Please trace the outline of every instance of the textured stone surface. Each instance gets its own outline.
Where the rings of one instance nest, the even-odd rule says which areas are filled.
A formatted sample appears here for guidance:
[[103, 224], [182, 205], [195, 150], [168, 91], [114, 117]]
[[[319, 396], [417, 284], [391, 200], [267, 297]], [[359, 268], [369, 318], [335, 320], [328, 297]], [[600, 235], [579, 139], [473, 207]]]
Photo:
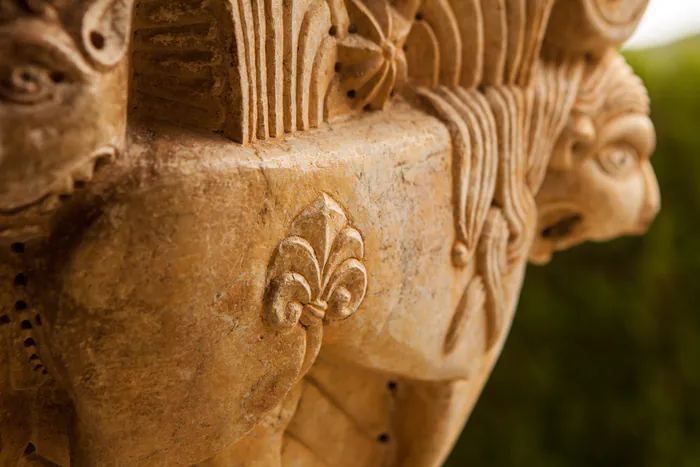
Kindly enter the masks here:
[[587, 0], [249, 0], [82, 0], [0, 0], [0, 465], [119, 466], [379, 465], [440, 466], [465, 422], [502, 347], [515, 310], [527, 260], [546, 261], [553, 251], [584, 241], [642, 232], [658, 211], [658, 188], [648, 160], [655, 144], [645, 89], [613, 49], [633, 31], [647, 2]]

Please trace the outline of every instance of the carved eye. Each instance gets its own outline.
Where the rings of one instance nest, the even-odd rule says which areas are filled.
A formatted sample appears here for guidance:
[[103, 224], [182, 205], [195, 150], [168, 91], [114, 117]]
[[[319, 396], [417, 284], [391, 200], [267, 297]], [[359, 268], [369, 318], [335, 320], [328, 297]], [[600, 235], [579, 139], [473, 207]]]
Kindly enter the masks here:
[[601, 167], [610, 175], [616, 177], [623, 177], [629, 174], [637, 167], [639, 159], [638, 152], [632, 146], [626, 145], [615, 145], [604, 149], [599, 153], [598, 158]]
[[22, 65], [0, 69], [0, 100], [9, 101], [13, 103], [25, 105], [34, 105], [50, 99], [53, 97], [56, 85], [65, 80], [65, 74], [58, 72], [53, 72], [43, 67], [35, 65]]

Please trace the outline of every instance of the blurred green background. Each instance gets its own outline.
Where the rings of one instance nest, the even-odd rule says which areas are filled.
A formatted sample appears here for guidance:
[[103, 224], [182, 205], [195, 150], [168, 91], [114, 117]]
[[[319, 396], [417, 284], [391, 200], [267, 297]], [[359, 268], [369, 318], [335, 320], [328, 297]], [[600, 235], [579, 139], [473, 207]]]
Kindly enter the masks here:
[[587, 244], [559, 254], [545, 267], [530, 266], [516, 317], [504, 351], [447, 465], [451, 467], [652, 467], [700, 467], [700, 36], [659, 48], [625, 52], [625, 56], [646, 83], [652, 100], [652, 116], [658, 133], [658, 148], [652, 159], [662, 191], [662, 210], [646, 237], [621, 239], [607, 244]]

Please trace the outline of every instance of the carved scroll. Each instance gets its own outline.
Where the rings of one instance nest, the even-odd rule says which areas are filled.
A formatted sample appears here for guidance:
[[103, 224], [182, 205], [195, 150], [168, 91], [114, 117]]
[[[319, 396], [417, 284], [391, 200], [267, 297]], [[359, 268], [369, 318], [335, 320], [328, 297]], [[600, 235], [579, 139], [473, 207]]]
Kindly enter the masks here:
[[343, 209], [327, 194], [322, 194], [294, 219], [285, 239], [279, 244], [272, 256], [268, 270], [268, 283], [264, 298], [264, 319], [271, 326], [282, 331], [290, 329], [300, 324], [307, 329], [307, 354], [300, 374], [305, 374], [317, 355], [321, 342], [323, 321], [346, 319], [356, 311], [363, 300], [367, 289], [367, 273], [362, 261], [364, 254], [364, 244], [361, 234], [349, 224]]
[[555, 4], [547, 34], [547, 41], [559, 48], [570, 52], [581, 53], [592, 53], [598, 56], [607, 49], [621, 44], [629, 38], [637, 27], [650, 0], [632, 0], [620, 1], [598, 0], [560, 0]]

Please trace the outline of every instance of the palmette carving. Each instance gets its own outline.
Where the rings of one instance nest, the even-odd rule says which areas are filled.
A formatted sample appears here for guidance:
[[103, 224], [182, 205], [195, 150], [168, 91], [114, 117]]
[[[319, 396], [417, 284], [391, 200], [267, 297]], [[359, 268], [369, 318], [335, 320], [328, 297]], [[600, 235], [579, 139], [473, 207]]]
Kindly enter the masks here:
[[275, 249], [268, 270], [268, 283], [263, 301], [264, 305], [264, 319], [271, 326], [282, 331], [291, 329], [299, 323], [309, 331], [307, 346], [307, 357], [301, 373], [306, 373], [321, 346], [322, 321], [343, 320], [355, 313], [363, 300], [367, 289], [367, 272], [362, 262], [364, 255], [364, 244], [361, 234], [349, 224], [343, 209], [328, 195], [324, 193], [300, 213], [291, 224], [286, 237]]
[[[436, 47], [420, 56], [435, 57], [434, 70], [440, 67], [439, 62], [448, 52], [460, 64], [453, 75], [444, 70], [439, 74], [448, 79], [417, 79], [421, 85], [414, 90], [426, 109], [448, 124], [453, 142], [453, 186], [455, 229], [455, 241], [452, 251], [452, 263], [461, 269], [471, 262], [490, 205], [494, 201], [501, 207], [510, 227], [509, 263], [515, 264], [527, 255], [536, 216], [533, 192], [538, 188], [537, 174], [546, 163], [548, 150], [541, 139], [543, 123], [554, 130], [563, 126], [575, 87], [575, 79], [560, 89], [540, 86], [539, 65], [538, 59], [552, 2], [533, 1], [523, 2], [504, 2], [493, 8], [473, 2], [428, 2], [416, 7], [420, 18], [429, 23], [421, 8], [431, 12], [439, 5], [443, 16], [450, 19], [439, 24], [456, 24], [448, 42], [455, 47]], [[409, 66], [409, 77], [414, 69], [423, 70], [430, 67]], [[425, 43], [430, 34], [417, 32], [425, 38], [416, 44]], [[439, 81], [446, 84], [434, 88]], [[472, 45], [463, 50], [463, 43]]]

